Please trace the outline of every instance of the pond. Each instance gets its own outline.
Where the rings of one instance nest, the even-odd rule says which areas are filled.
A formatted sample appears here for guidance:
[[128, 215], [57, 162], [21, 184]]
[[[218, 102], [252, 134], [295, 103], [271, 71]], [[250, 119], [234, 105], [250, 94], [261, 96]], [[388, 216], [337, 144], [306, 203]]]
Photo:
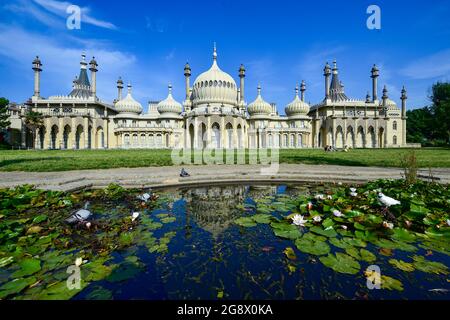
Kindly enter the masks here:
[[[443, 219], [448, 206], [448, 187], [437, 187], [443, 199], [435, 200], [435, 210], [422, 198], [415, 200], [409, 195], [408, 208], [392, 208], [385, 212], [377, 200], [377, 191], [369, 191], [377, 186], [393, 195], [393, 186], [386, 182], [357, 187], [358, 195], [352, 195], [348, 186], [326, 185], [244, 185], [214, 186], [156, 191], [159, 198], [149, 205], [135, 199], [143, 190], [126, 191], [115, 185], [104, 191], [92, 191], [69, 195], [57, 195], [68, 201], [82, 203], [89, 199], [92, 225], [89, 229], [83, 225], [69, 226], [60, 221], [56, 223], [45, 207], [40, 209], [36, 233], [27, 225], [24, 230], [15, 230], [23, 236], [8, 242], [4, 234], [1, 239], [0, 254], [0, 297], [11, 299], [152, 299], [449, 299], [448, 265], [450, 267], [448, 228]], [[86, 260], [80, 265], [81, 289], [68, 290], [68, 268], [78, 256]], [[373, 266], [381, 280], [381, 288], [372, 290], [367, 287], [366, 268]], [[414, 210], [420, 211], [420, 219], [435, 219], [432, 228], [422, 225], [414, 227]], [[306, 222], [292, 224], [295, 213], [301, 214]], [[141, 213], [134, 222], [130, 214], [136, 210]], [[71, 212], [63, 206], [55, 212]], [[28, 224], [31, 218], [22, 218], [23, 223]], [[14, 231], [11, 220], [8, 229]]]

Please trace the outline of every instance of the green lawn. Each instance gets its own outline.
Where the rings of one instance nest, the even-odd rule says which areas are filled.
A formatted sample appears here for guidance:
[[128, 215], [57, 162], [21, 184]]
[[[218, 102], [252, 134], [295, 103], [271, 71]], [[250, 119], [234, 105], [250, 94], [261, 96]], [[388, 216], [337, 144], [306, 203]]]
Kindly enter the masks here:
[[[166, 166], [172, 165], [171, 150], [117, 150], [43, 151], [36, 151], [0, 150], [0, 171], [61, 171], [83, 169], [96, 169], [128, 167]], [[321, 150], [280, 150], [280, 162], [285, 163], [324, 164], [355, 166], [375, 166], [400, 167], [402, 157], [411, 150], [405, 149], [358, 149], [352, 150], [347, 153], [341, 152], [326, 153]], [[450, 167], [450, 149], [440, 148], [415, 149], [418, 160], [419, 166], [423, 168], [436, 167]]]

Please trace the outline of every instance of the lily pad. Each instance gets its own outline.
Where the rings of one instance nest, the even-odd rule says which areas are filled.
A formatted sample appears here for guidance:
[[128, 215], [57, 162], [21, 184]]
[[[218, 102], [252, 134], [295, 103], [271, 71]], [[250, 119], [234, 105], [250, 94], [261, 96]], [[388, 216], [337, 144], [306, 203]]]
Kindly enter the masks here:
[[272, 215], [268, 214], [255, 214], [257, 215], [253, 215], [252, 218], [254, 222], [264, 224], [268, 224], [270, 223], [272, 219]]
[[87, 299], [92, 300], [111, 300], [113, 297], [111, 291], [101, 287], [97, 287], [86, 296]]
[[401, 260], [394, 259], [390, 259], [389, 262], [392, 265], [396, 268], [406, 272], [411, 272], [415, 270], [414, 265], [411, 263], [406, 262]]
[[382, 289], [393, 290], [402, 291], [404, 290], [403, 287], [402, 283], [398, 280], [390, 277], [388, 276], [382, 275], [381, 278], [381, 287]]
[[296, 247], [302, 252], [314, 255], [325, 255], [329, 253], [330, 252], [330, 248], [328, 244], [326, 242], [322, 241], [315, 241], [305, 238], [300, 238], [295, 241], [295, 243]]
[[325, 266], [332, 269], [337, 272], [347, 274], [357, 274], [360, 270], [361, 266], [355, 259], [348, 255], [338, 252], [335, 254], [337, 255], [329, 254], [326, 256], [318, 258]]
[[442, 274], [446, 275], [450, 273], [449, 272], [447, 266], [439, 262], [431, 261], [425, 259], [424, 257], [415, 255], [414, 257], [413, 255], [413, 261], [414, 259], [413, 265], [416, 269], [426, 273]]
[[337, 235], [336, 231], [331, 227], [325, 229], [321, 229], [323, 228], [316, 226], [314, 226], [309, 229], [310, 231], [315, 233], [321, 235], [331, 238], [336, 237]]
[[0, 287], [0, 299], [3, 299], [11, 295], [19, 293], [32, 284], [36, 282], [36, 278], [34, 277], [29, 277], [31, 278], [26, 278], [16, 279], [7, 283]]
[[287, 247], [283, 252], [286, 256], [287, 258], [291, 260], [295, 260], [297, 259], [296, 255], [294, 251], [291, 247]]
[[255, 227], [257, 225], [254, 220], [250, 217], [242, 217], [237, 219], [233, 222], [236, 224], [243, 227]]
[[26, 276], [32, 275], [41, 270], [40, 260], [36, 259], [23, 259], [23, 260], [19, 262], [20, 270], [16, 271], [11, 275], [15, 278], [18, 278]]
[[375, 261], [376, 261], [376, 256], [372, 253], [369, 251], [365, 249], [360, 249], [361, 260], [371, 263]]

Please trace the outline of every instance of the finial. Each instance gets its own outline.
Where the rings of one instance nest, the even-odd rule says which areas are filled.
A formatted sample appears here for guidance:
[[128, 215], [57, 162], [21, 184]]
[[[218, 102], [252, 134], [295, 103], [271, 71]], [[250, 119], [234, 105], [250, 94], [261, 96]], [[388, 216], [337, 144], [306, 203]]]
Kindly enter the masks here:
[[299, 86], [297, 82], [295, 89], [296, 98], [297, 97], [298, 97], [299, 90]]
[[172, 86], [170, 82], [168, 86], [169, 91], [169, 95], [173, 94], [172, 93]]
[[306, 89], [306, 84], [305, 80], [302, 80], [301, 85], [301, 91], [305, 91]]
[[405, 86], [403, 86], [401, 92], [401, 99], [407, 99], [407, 94], [406, 96], [407, 90], [406, 92]]
[[214, 42], [213, 57], [214, 60], [217, 60], [217, 53], [216, 42]]
[[128, 94], [131, 94], [132, 88], [132, 86], [130, 82], [129, 81], [127, 86], [128, 90]]
[[257, 88], [258, 96], [262, 95], [261, 94], [261, 86], [259, 82]]

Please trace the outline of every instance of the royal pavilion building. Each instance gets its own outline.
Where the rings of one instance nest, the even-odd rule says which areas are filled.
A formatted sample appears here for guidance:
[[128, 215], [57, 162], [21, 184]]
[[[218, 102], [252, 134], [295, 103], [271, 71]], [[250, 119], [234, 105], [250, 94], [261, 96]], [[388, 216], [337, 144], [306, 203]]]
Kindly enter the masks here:
[[[389, 98], [387, 88], [383, 88], [381, 100], [378, 96], [378, 83], [379, 71], [375, 65], [371, 69], [372, 93], [362, 100], [349, 98], [345, 93], [343, 85], [340, 81], [336, 62], [331, 66], [326, 64], [324, 70], [325, 95], [323, 100], [311, 106], [305, 101], [306, 81], [296, 86], [293, 100], [285, 108], [285, 115], [279, 115], [276, 104], [267, 102], [263, 96], [264, 91], [259, 84], [256, 90], [256, 100], [246, 103], [245, 86], [246, 70], [242, 64], [238, 70], [239, 86], [231, 75], [221, 70], [217, 60], [217, 52], [214, 47], [212, 66], [197, 77], [191, 86], [190, 82], [192, 71], [189, 63], [184, 66], [185, 86], [185, 100], [181, 103], [176, 101], [172, 94], [173, 87], [168, 85], [168, 96], [163, 100], [149, 102], [146, 114], [142, 105], [133, 98], [131, 84], [125, 88], [121, 77], [117, 82], [117, 97], [111, 102], [102, 101], [97, 96], [97, 80], [98, 64], [94, 57], [88, 64], [84, 53], [81, 60], [79, 77], [74, 78], [72, 92], [66, 95], [56, 95], [45, 98], [40, 95], [42, 64], [38, 57], [33, 61], [34, 81], [34, 95], [25, 104], [9, 106], [11, 125], [6, 137], [13, 146], [40, 149], [117, 149], [154, 148], [189, 148], [194, 149], [217, 148], [322, 148], [326, 146], [333, 146], [338, 149], [346, 146], [354, 148], [375, 148], [402, 147], [406, 145], [406, 91], [403, 87], [401, 95], [401, 109]], [[33, 134], [26, 125], [25, 116], [28, 109], [43, 115], [43, 125]]]

